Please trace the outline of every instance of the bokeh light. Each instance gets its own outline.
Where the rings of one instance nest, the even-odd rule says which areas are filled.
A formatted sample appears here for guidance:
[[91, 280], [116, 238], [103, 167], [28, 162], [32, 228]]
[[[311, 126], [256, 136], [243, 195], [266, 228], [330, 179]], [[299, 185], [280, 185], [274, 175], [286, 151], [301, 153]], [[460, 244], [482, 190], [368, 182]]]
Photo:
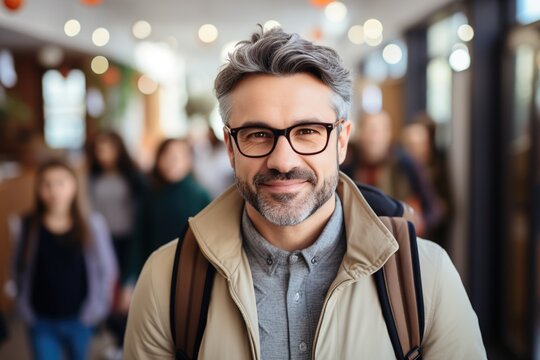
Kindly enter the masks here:
[[350, 41], [354, 44], [360, 45], [364, 43], [364, 35], [363, 26], [361, 25], [354, 25], [349, 29], [348, 33], [348, 37]]
[[281, 25], [278, 21], [274, 20], [269, 20], [264, 23], [263, 28], [264, 31], [268, 31], [274, 28], [280, 28], [281, 26]]
[[99, 75], [105, 73], [108, 69], [109, 67], [109, 63], [107, 59], [103, 56], [97, 56], [92, 59], [91, 64], [91, 68], [94, 73]]
[[135, 38], [142, 40], [147, 38], [151, 35], [152, 29], [151, 25], [148, 21], [140, 20], [135, 23], [132, 28], [132, 32]]
[[336, 1], [332, 2], [326, 6], [324, 11], [327, 19], [332, 22], [339, 22], [343, 21], [346, 17], [348, 11], [346, 6], [342, 2]]
[[469, 25], [468, 24], [464, 24], [460, 26], [459, 27], [457, 31], [458, 37], [463, 41], [467, 42], [472, 40], [474, 36], [474, 32], [473, 28]]
[[211, 43], [217, 40], [218, 36], [218, 30], [215, 25], [209, 24], [204, 24], [199, 28], [198, 35], [200, 40], [204, 43]]
[[373, 18], [365, 21], [363, 28], [364, 34], [367, 43], [367, 39], [377, 39], [382, 38], [383, 29], [383, 25], [382, 24], [379, 20]]
[[150, 95], [157, 91], [158, 87], [159, 87], [158, 83], [148, 76], [147, 75], [143, 75], [139, 77], [138, 84], [138, 88], [140, 92], [146, 95]]
[[79, 34], [81, 29], [81, 25], [80, 25], [79, 21], [75, 20], [76, 19], [71, 19], [67, 21], [66, 22], [64, 26], [64, 31], [67, 36], [72, 37], [73, 37]]
[[403, 56], [402, 50], [401, 49], [398, 45], [394, 44], [389, 44], [384, 47], [383, 52], [383, 58], [387, 63], [392, 65], [400, 62]]
[[95, 30], [92, 35], [92, 40], [95, 45], [99, 47], [105, 46], [109, 41], [110, 37], [108, 30], [102, 27], [100, 27]]

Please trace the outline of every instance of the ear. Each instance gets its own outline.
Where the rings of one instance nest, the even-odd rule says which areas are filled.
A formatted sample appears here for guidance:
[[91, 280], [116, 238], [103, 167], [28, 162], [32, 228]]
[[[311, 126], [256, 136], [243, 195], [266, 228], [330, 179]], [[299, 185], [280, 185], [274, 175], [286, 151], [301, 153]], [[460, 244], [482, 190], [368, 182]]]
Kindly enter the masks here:
[[224, 127], [223, 130], [224, 137], [224, 141], [226, 145], [226, 148], [230, 163], [232, 168], [234, 169], [234, 154], [233, 141], [234, 141], [231, 137], [229, 132]]
[[351, 122], [346, 119], [344, 119], [343, 123], [340, 124], [341, 130], [339, 133], [338, 144], [338, 154], [339, 164], [341, 165], [344, 161], [346, 157], [347, 152], [347, 148], [350, 136], [351, 130]]

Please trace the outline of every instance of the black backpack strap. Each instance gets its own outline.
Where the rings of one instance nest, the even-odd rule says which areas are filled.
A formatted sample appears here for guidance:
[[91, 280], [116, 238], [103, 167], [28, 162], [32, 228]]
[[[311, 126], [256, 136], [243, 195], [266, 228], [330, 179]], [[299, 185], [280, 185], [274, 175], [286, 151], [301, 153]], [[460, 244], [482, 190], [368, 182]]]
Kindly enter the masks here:
[[191, 230], [187, 227], [178, 241], [173, 266], [170, 300], [170, 325], [175, 348], [176, 359], [187, 360], [197, 359], [200, 346], [206, 325], [208, 310], [215, 270], [203, 255]]
[[380, 219], [391, 232], [399, 243], [400, 248], [374, 276], [383, 314], [394, 350], [397, 359], [417, 360], [422, 358], [421, 347], [424, 329], [424, 308], [418, 252], [414, 226], [405, 219], [394, 217], [381, 217]]

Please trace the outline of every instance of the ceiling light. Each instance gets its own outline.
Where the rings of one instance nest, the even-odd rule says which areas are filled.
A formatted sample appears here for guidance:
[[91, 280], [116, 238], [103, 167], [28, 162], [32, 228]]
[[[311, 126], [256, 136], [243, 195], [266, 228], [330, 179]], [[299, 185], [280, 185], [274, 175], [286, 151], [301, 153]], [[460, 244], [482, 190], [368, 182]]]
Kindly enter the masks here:
[[398, 45], [394, 44], [390, 44], [386, 46], [385, 46], [383, 50], [383, 58], [387, 63], [392, 65], [400, 62], [403, 56], [401, 48]]
[[354, 25], [349, 29], [348, 33], [348, 37], [351, 42], [355, 44], [359, 45], [364, 43], [364, 35], [363, 26], [361, 25]]
[[110, 36], [108, 30], [102, 27], [97, 29], [93, 32], [92, 39], [93, 43], [97, 46], [100, 47], [104, 46], [109, 42]]
[[97, 56], [92, 59], [91, 64], [91, 68], [94, 73], [99, 75], [104, 73], [108, 70], [109, 66], [109, 63], [107, 59], [103, 56]]
[[463, 71], [469, 68], [471, 60], [469, 53], [467, 49], [463, 47], [456, 47], [452, 52], [449, 58], [449, 62], [450, 66], [454, 71], [459, 72]]
[[469, 25], [468, 24], [464, 24], [460, 26], [459, 27], [457, 31], [458, 37], [463, 41], [467, 42], [472, 40], [474, 36], [474, 32], [473, 28]]
[[75, 20], [76, 19], [71, 19], [66, 22], [64, 26], [64, 31], [67, 36], [72, 37], [73, 37], [79, 34], [81, 29], [81, 25], [80, 25], [79, 21]]
[[264, 23], [263, 28], [264, 31], [268, 31], [274, 28], [280, 28], [281, 26], [281, 25], [278, 21], [274, 20], [269, 20]]
[[211, 43], [215, 41], [217, 39], [218, 35], [218, 30], [214, 25], [210, 24], [204, 24], [199, 28], [198, 35], [200, 40], [204, 43]]
[[133, 25], [132, 30], [133, 35], [138, 39], [145, 39], [149, 37], [152, 31], [152, 28], [150, 23], [146, 21], [142, 20], [138, 21]]
[[[375, 47], [381, 44], [383, 40], [383, 36], [381, 35], [377, 38], [371, 38], [366, 36], [365, 39], [364, 38], [366, 44], [370, 46]], [[365, 36], [365, 33], [364, 34]]]
[[332, 22], [339, 22], [343, 20], [344, 20], [347, 15], [347, 8], [342, 2], [338, 1], [334, 1], [332, 2], [326, 6], [324, 11], [327, 19]]
[[373, 18], [366, 21], [365, 22], [363, 27], [364, 33], [364, 35], [366, 39], [377, 39], [381, 37], [382, 37], [383, 29], [382, 23], [378, 20]]

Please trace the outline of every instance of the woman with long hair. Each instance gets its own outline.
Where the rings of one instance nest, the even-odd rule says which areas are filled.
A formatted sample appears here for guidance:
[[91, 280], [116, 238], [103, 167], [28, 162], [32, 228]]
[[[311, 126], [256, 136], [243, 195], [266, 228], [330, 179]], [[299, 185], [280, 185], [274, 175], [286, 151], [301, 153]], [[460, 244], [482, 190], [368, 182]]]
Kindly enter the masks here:
[[116, 346], [112, 346], [106, 350], [105, 356], [110, 358], [119, 357], [123, 341], [133, 282], [129, 277], [127, 272], [129, 255], [134, 242], [134, 224], [146, 186], [143, 176], [131, 158], [120, 135], [111, 130], [101, 130], [94, 137], [88, 148], [89, 182], [89, 189], [91, 202], [94, 209], [103, 215], [111, 233], [116, 257], [120, 268], [120, 278], [116, 288], [115, 300], [111, 315], [107, 321], [107, 326], [115, 339]]
[[18, 305], [22, 316], [28, 326], [30, 339], [35, 359], [61, 359], [63, 353], [67, 353], [69, 359], [86, 359], [94, 327], [108, 315], [112, 301], [112, 291], [117, 275], [117, 266], [112, 247], [108, 230], [103, 218], [95, 213], [89, 214], [83, 210], [76, 173], [72, 168], [63, 161], [53, 160], [41, 166], [37, 172], [35, 191], [35, 208], [32, 213], [23, 219], [16, 249], [15, 276], [18, 287]]

